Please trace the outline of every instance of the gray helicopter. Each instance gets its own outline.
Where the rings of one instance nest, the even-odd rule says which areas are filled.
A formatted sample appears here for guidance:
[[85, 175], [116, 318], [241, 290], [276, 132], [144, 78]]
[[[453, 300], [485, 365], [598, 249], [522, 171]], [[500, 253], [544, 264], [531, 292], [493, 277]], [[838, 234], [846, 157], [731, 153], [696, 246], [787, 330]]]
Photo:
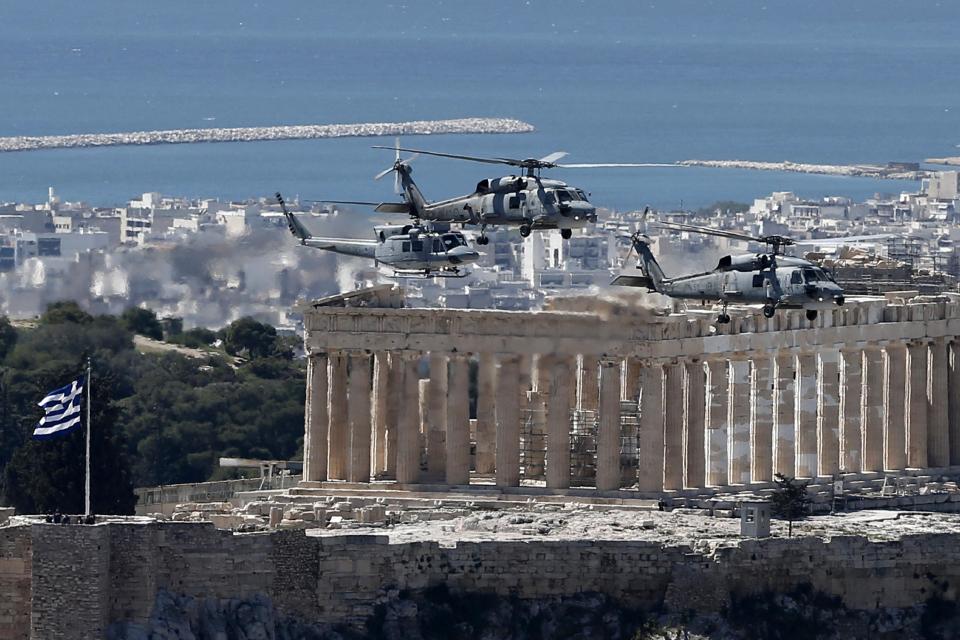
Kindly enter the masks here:
[[345, 255], [374, 259], [377, 266], [384, 265], [392, 269], [392, 277], [463, 277], [467, 274], [460, 268], [478, 260], [481, 254], [469, 247], [462, 233], [451, 231], [436, 231], [417, 225], [383, 225], [374, 227], [375, 235], [374, 240], [316, 237], [288, 210], [281, 194], [277, 193], [276, 198], [285, 216], [291, 233], [305, 246]]
[[[595, 206], [589, 202], [584, 191], [558, 180], [540, 178], [541, 170], [559, 168], [636, 167], [664, 166], [655, 164], [557, 164], [558, 160], [566, 156], [567, 152], [556, 152], [539, 159], [488, 158], [403, 148], [398, 145], [393, 147], [377, 146], [372, 148], [394, 150], [396, 154], [395, 163], [374, 178], [379, 179], [391, 172], [395, 173], [396, 192], [404, 198], [404, 203], [375, 203], [345, 202], [345, 204], [368, 204], [376, 206], [378, 212], [409, 214], [415, 221], [424, 220], [465, 225], [478, 225], [481, 231], [477, 241], [481, 246], [490, 242], [485, 233], [486, 227], [497, 225], [518, 226], [521, 236], [526, 237], [535, 229], [558, 229], [563, 239], [569, 239], [574, 229], [595, 223], [597, 218]], [[412, 179], [410, 163], [420, 154], [492, 164], [514, 166], [525, 170], [525, 175], [482, 179], [471, 194], [434, 202], [428, 202]], [[400, 151], [416, 154], [401, 161]]]
[[667, 279], [650, 249], [651, 238], [638, 232], [631, 236], [632, 247], [637, 251], [641, 276], [621, 274], [614, 279], [612, 285], [643, 287], [671, 298], [719, 301], [723, 307], [716, 321], [721, 324], [731, 322], [726, 308], [729, 303], [762, 304], [764, 316], [771, 319], [778, 309], [804, 309], [808, 320], [815, 320], [820, 310], [827, 310], [845, 304], [844, 292], [827, 271], [807, 260], [783, 255], [781, 248], [795, 244], [795, 240], [779, 235], [755, 237], [739, 233], [691, 225], [661, 223], [658, 227], [671, 230], [692, 232], [769, 245], [772, 251], [766, 253], [722, 256], [715, 270]]

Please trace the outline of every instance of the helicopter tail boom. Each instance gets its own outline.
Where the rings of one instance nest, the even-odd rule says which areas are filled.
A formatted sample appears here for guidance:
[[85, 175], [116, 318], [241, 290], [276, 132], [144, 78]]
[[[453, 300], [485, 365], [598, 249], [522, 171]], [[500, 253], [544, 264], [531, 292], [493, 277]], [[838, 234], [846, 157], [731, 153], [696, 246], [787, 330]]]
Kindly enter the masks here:
[[300, 221], [287, 209], [285, 201], [282, 196], [278, 191], [275, 195], [277, 200], [280, 205], [287, 222], [288, 227], [292, 234], [302, 242], [304, 242], [313, 236]]
[[639, 258], [639, 266], [645, 276], [642, 283], [637, 284], [625, 282], [621, 283], [627, 286], [646, 286], [651, 289], [658, 292], [662, 292], [664, 282], [668, 280], [661, 269], [659, 264], [650, 249], [648, 239], [638, 234], [636, 234], [630, 238], [637, 253]]

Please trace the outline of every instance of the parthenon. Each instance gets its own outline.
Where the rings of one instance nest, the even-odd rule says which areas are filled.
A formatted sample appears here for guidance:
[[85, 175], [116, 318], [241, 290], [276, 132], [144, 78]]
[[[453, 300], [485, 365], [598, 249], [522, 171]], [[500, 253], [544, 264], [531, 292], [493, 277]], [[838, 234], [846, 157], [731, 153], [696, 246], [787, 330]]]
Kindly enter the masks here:
[[770, 483], [776, 473], [799, 478], [820, 478], [842, 473], [938, 468], [960, 464], [960, 297], [900, 295], [854, 300], [809, 322], [801, 312], [780, 312], [768, 320], [756, 309], [739, 309], [730, 324], [717, 326], [707, 312], [657, 314], [630, 298], [557, 298], [542, 312], [395, 308], [399, 305], [350, 307], [316, 304], [305, 313], [308, 369], [303, 488], [320, 487], [329, 480], [351, 483], [391, 482], [397, 490], [484, 485], [510, 490], [539, 487], [555, 494], [586, 487], [600, 496], [655, 496], [677, 491]]

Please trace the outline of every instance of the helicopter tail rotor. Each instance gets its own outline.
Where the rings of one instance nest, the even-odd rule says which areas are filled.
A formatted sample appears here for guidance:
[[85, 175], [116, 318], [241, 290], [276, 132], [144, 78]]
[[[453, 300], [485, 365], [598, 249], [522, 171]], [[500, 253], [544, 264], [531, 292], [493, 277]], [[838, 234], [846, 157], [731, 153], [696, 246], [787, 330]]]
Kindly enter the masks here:
[[379, 180], [391, 172], [394, 172], [394, 192], [399, 195], [403, 194], [403, 190], [400, 175], [401, 168], [405, 168], [408, 172], [411, 164], [420, 154], [416, 153], [405, 159], [401, 159], [400, 154], [401, 149], [399, 136], [395, 140], [395, 160], [393, 165], [374, 176], [374, 180]]

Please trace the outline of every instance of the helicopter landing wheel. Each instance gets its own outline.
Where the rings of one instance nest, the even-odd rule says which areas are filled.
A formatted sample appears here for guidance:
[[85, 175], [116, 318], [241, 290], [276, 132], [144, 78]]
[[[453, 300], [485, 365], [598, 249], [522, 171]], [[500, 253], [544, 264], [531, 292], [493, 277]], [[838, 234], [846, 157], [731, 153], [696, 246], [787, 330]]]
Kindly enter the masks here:
[[765, 318], [772, 318], [776, 312], [776, 308], [772, 305], [764, 305], [763, 310], [763, 314]]
[[721, 313], [717, 318], [717, 323], [720, 324], [726, 324], [730, 323], [731, 319], [729, 315], [725, 313]]
[[815, 321], [818, 316], [818, 311], [815, 309], [808, 309], [806, 312], [806, 317], [808, 321]]
[[489, 242], [489, 238], [484, 235], [482, 235], [477, 238], [477, 244], [480, 245], [487, 245]]
[[572, 236], [572, 229], [566, 228], [560, 230], [560, 234], [562, 239], [567, 240], [571, 238]]
[[520, 235], [525, 238], [529, 236], [531, 232], [531, 229], [529, 225], [521, 225], [519, 228]]

